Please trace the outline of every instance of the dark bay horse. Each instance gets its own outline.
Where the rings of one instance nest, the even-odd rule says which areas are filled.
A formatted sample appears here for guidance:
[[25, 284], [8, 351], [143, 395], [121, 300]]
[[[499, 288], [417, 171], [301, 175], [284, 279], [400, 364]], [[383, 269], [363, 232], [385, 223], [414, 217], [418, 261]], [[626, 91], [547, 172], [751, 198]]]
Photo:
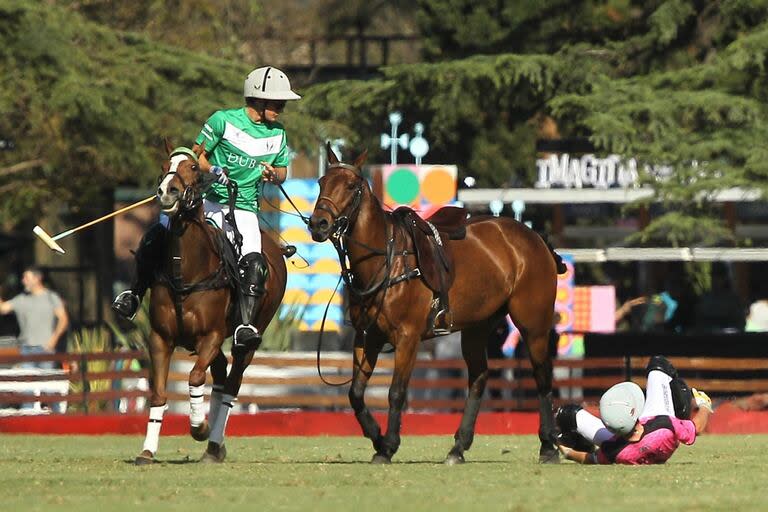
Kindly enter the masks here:
[[[157, 450], [160, 427], [167, 400], [166, 386], [171, 358], [175, 347], [182, 347], [197, 354], [197, 359], [189, 375], [190, 397], [190, 432], [197, 441], [209, 440], [203, 461], [222, 462], [226, 455], [223, 440], [227, 417], [240, 388], [243, 372], [252, 360], [255, 350], [233, 350], [233, 364], [227, 373], [227, 359], [220, 349], [224, 339], [232, 334], [236, 323], [237, 295], [234, 287], [238, 281], [236, 256], [221, 231], [206, 222], [202, 205], [202, 194], [216, 177], [200, 170], [197, 161], [204, 147], [195, 152], [186, 148], [172, 149], [166, 144], [170, 157], [163, 167], [164, 172], [157, 194], [163, 212], [169, 217], [168, 232], [163, 238], [158, 276], [151, 289], [150, 316], [152, 331], [148, 344], [151, 363], [151, 381], [150, 416], [143, 450], [136, 460], [137, 464], [152, 463]], [[272, 238], [262, 233], [262, 245], [269, 269], [265, 298], [256, 323], [259, 332], [264, 332], [281, 303], [286, 283], [286, 269], [282, 250]], [[210, 424], [205, 419], [203, 388], [209, 366], [213, 380], [209, 418]], [[224, 264], [228, 258], [232, 265]]]
[[[401, 416], [420, 340], [429, 336], [428, 318], [432, 307], [433, 293], [420, 278], [405, 278], [417, 265], [412, 242], [404, 227], [396, 222], [392, 213], [385, 212], [359, 170], [367, 154], [359, 156], [352, 165], [341, 163], [329, 146], [329, 169], [319, 181], [320, 192], [308, 225], [314, 240], [320, 242], [330, 239], [339, 247], [340, 257], [349, 261], [350, 316], [356, 332], [350, 402], [364, 435], [372, 441], [375, 452], [372, 463], [388, 463], [399, 448]], [[467, 220], [465, 239], [443, 241], [454, 260], [455, 278], [448, 294], [453, 316], [453, 331], [461, 331], [462, 354], [468, 369], [468, 396], [453, 448], [448, 453], [445, 463], [461, 463], [473, 441], [475, 425], [488, 375], [486, 344], [493, 328], [508, 312], [528, 346], [540, 403], [540, 462], [558, 462], [558, 453], [552, 442], [555, 430], [551, 389], [553, 356], [549, 350], [548, 334], [552, 328], [559, 256], [533, 231], [512, 219], [481, 216]], [[383, 344], [388, 341], [395, 347], [394, 373], [389, 391], [389, 409], [386, 434], [382, 435], [380, 428], [365, 404], [364, 393]]]

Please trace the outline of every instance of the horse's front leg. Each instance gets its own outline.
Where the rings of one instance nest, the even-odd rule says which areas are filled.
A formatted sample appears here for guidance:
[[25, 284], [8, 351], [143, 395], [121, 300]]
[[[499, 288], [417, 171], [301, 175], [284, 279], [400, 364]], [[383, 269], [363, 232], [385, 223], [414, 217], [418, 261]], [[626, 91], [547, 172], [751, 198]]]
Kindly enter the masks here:
[[163, 339], [154, 329], [149, 338], [149, 351], [151, 366], [151, 390], [149, 420], [142, 452], [135, 458], [135, 464], [140, 465], [150, 464], [154, 462], [154, 457], [157, 452], [161, 427], [164, 413], [167, 408], [167, 397], [166, 384], [172, 352], [172, 346]]
[[405, 405], [409, 380], [416, 360], [416, 353], [419, 340], [418, 334], [411, 333], [407, 335], [402, 335], [397, 339], [392, 340], [395, 347], [395, 362], [393, 376], [388, 395], [389, 403], [387, 430], [371, 462], [376, 463], [390, 463], [393, 456], [399, 448], [402, 411]]
[[203, 336], [199, 336], [194, 347], [198, 357], [189, 375], [190, 433], [193, 438], [198, 441], [204, 441], [208, 439], [210, 432], [210, 427], [205, 418], [204, 402], [205, 398], [204, 390], [207, 370], [220, 352], [220, 348], [223, 338], [220, 333], [214, 332]]
[[349, 393], [349, 401], [358, 422], [361, 427], [364, 436], [372, 441], [375, 451], [379, 451], [382, 437], [379, 425], [373, 417], [365, 403], [364, 396], [368, 382], [375, 368], [382, 344], [378, 342], [372, 343], [370, 339], [365, 342], [358, 336], [355, 344], [353, 358], [353, 375]]

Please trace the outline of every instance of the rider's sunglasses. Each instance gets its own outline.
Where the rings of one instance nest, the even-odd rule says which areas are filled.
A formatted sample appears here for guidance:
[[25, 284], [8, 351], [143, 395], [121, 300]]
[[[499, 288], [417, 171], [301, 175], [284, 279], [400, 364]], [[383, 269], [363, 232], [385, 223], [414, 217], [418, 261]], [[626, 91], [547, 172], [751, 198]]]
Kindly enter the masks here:
[[272, 101], [267, 101], [267, 108], [274, 111], [278, 112], [282, 112], [284, 109], [286, 105], [286, 101], [284, 100], [279, 101], [271, 100]]

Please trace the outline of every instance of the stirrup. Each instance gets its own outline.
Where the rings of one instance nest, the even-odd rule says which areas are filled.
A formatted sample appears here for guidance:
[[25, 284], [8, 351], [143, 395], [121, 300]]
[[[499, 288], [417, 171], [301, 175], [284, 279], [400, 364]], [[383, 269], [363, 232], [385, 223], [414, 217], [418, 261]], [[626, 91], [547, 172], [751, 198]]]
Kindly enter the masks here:
[[440, 309], [435, 315], [433, 321], [433, 325], [432, 332], [434, 336], [438, 336], [447, 335], [451, 333], [451, 329], [453, 324], [450, 311], [446, 309]]
[[233, 338], [233, 349], [257, 350], [260, 345], [262, 338], [256, 327], [249, 324], [241, 324], [235, 330]]
[[139, 297], [131, 290], [127, 290], [122, 292], [116, 297], [110, 307], [118, 314], [129, 321], [133, 321], [138, 311], [141, 302]]

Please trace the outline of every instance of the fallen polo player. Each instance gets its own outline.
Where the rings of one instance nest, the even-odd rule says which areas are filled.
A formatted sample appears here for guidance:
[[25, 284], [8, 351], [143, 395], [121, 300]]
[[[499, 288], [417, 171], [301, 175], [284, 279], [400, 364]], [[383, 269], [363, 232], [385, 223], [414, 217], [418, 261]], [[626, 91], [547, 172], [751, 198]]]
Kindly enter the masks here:
[[557, 439], [557, 446], [565, 458], [583, 464], [624, 464], [637, 465], [665, 463], [681, 444], [692, 445], [697, 437], [705, 429], [712, 411], [711, 399], [704, 393], [688, 387], [668, 360], [662, 356], [653, 356], [647, 366], [648, 376], [645, 397], [639, 385], [629, 382], [622, 382], [612, 387], [600, 398], [600, 419], [579, 406], [566, 404], [556, 412], [556, 421], [561, 432]]

